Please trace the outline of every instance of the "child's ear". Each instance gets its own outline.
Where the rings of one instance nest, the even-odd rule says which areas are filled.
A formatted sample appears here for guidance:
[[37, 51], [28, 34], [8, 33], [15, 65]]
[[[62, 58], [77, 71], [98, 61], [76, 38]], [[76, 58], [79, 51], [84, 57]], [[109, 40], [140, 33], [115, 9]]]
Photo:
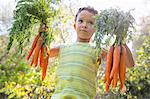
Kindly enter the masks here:
[[76, 24], [74, 22], [74, 29], [76, 29]]

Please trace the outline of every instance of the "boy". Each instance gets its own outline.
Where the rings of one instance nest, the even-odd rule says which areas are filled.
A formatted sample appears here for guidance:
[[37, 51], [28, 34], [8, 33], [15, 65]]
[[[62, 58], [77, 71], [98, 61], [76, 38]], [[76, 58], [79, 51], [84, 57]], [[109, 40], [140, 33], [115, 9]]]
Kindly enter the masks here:
[[96, 64], [96, 58], [97, 60], [96, 52], [95, 48], [90, 45], [89, 42], [91, 38], [95, 31], [94, 25], [95, 21], [95, 16], [98, 12], [94, 9], [90, 7], [84, 7], [79, 9], [75, 17], [75, 21], [74, 28], [76, 31], [77, 35], [77, 39], [76, 43], [61, 47], [53, 48], [48, 52], [49, 57], [52, 57], [59, 56], [59, 63], [58, 67], [56, 71], [56, 84], [55, 91], [51, 98], [52, 99], [93, 99], [96, 94], [96, 78], [98, 67]]

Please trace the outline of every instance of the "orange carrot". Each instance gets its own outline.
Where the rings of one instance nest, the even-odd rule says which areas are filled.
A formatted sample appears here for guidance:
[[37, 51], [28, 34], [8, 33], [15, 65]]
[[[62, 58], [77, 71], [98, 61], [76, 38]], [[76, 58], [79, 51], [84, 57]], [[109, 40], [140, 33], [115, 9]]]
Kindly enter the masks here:
[[44, 42], [41, 36], [38, 40], [37, 45], [36, 43], [36, 48], [35, 49], [33, 59], [34, 57], [34, 64], [36, 68], [38, 64], [38, 59], [40, 51], [41, 48]]
[[41, 47], [40, 54], [40, 66], [42, 69], [42, 64], [44, 57], [44, 47]]
[[34, 58], [32, 56], [32, 62], [31, 60], [30, 66], [32, 66], [34, 61]]
[[119, 72], [120, 86], [120, 91], [123, 87], [123, 86], [125, 79], [126, 68], [125, 64], [125, 60], [126, 50], [125, 46], [122, 46], [121, 57], [120, 59]]
[[108, 79], [108, 82], [106, 82], [105, 92], [108, 93], [110, 86], [110, 85], [112, 81], [112, 79]]
[[110, 78], [110, 73], [112, 68], [113, 60], [113, 56], [114, 46], [112, 45], [109, 50], [108, 55], [107, 53], [106, 66], [105, 75], [104, 84], [107, 80], [108, 82], [109, 76]]
[[44, 80], [44, 77], [45, 79], [47, 69], [49, 56], [47, 55], [45, 59], [44, 58], [44, 63], [42, 69], [42, 80]]
[[49, 55], [48, 52], [49, 54], [49, 50], [50, 51], [48, 46], [46, 44], [46, 54]]
[[33, 52], [36, 46], [38, 40], [40, 36], [40, 32], [35, 38], [31, 48], [27, 56], [27, 59], [28, 61]]
[[134, 67], [135, 63], [131, 52], [127, 45], [126, 44], [124, 45], [126, 49], [126, 54], [127, 52], [126, 57], [126, 66], [129, 67]]
[[119, 71], [119, 67], [117, 67], [115, 72], [113, 76], [113, 82], [112, 86], [114, 89], [117, 85], [118, 75]]
[[116, 45], [114, 49], [113, 60], [113, 66], [110, 74], [110, 78], [113, 78], [113, 76], [117, 69], [119, 65], [120, 59], [120, 46], [118, 44], [117, 47]]

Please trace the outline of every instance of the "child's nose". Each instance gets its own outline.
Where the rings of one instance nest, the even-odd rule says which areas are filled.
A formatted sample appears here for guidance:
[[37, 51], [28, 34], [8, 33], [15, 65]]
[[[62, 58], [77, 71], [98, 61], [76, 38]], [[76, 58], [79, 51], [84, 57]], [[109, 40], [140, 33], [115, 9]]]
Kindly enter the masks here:
[[87, 28], [87, 23], [85, 22], [83, 22], [82, 25], [83, 28]]

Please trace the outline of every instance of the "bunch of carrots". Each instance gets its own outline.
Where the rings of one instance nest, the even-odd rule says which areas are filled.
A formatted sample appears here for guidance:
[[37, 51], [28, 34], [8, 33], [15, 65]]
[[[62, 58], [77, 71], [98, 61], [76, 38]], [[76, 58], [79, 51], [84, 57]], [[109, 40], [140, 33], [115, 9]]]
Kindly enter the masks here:
[[49, 49], [47, 45], [45, 43], [45, 39], [43, 35], [48, 31], [48, 27], [45, 26], [47, 25], [42, 25], [39, 29], [38, 34], [35, 38], [33, 42], [32, 46], [27, 56], [27, 60], [28, 62], [32, 55], [32, 59], [30, 65], [32, 66], [33, 64], [36, 69], [37, 66], [39, 62], [40, 66], [40, 67], [42, 71], [42, 79], [43, 81], [46, 75], [46, 72], [48, 64], [49, 55], [48, 54]]
[[127, 67], [133, 67], [135, 65], [134, 62], [131, 51], [130, 50], [126, 44], [113, 44], [110, 48], [107, 55], [106, 63], [106, 67], [104, 79], [104, 83], [106, 84], [106, 93], [108, 93], [110, 86], [111, 84], [113, 89], [117, 86], [117, 82], [120, 81], [120, 92], [123, 89], [125, 80], [126, 70]]

